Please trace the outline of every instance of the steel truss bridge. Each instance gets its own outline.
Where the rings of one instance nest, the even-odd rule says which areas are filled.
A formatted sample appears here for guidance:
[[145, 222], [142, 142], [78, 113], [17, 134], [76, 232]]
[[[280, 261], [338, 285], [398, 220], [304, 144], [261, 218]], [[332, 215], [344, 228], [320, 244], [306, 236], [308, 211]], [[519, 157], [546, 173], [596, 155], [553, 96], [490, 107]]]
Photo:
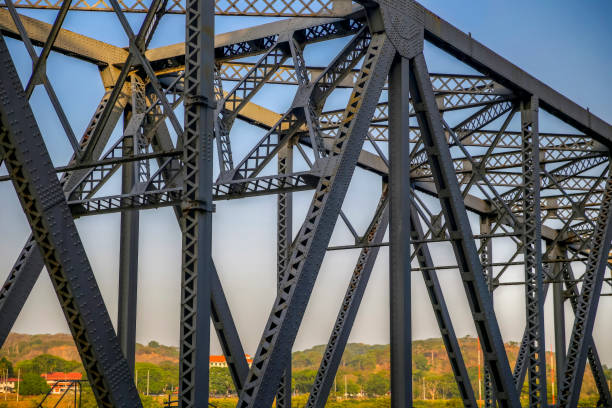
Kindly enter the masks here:
[[[520, 407], [523, 384], [529, 382], [523, 403], [535, 408], [548, 406], [543, 305], [547, 296], [553, 298], [557, 407], [576, 407], [586, 369], [592, 372], [599, 394], [598, 406], [612, 407], [612, 399], [592, 334], [600, 297], [609, 294], [612, 184], [609, 155], [612, 127], [412, 0], [216, 0], [4, 0], [0, 4], [0, 160], [9, 172], [1, 180], [12, 182], [32, 231], [0, 292], [0, 345], [4, 342], [41, 271], [46, 266], [100, 407], [142, 407], [132, 376], [134, 364], [139, 210], [172, 206], [183, 235], [180, 337], [180, 407], [207, 407], [210, 318], [225, 354], [239, 398], [238, 407], [291, 407], [291, 350], [327, 250], [361, 249], [306, 406], [324, 407], [380, 247], [390, 246], [391, 406], [412, 407], [411, 368], [410, 271], [421, 272], [464, 406], [478, 406], [438, 276], [441, 270], [459, 274], [485, 359], [485, 406]], [[278, 291], [251, 367], [245, 362], [244, 351], [212, 259], [211, 228], [215, 200], [232, 200], [261, 195], [278, 196]], [[73, 220], [73, 218], [121, 212], [119, 320], [115, 332]], [[76, 135], [46, 72], [46, 61], [52, 51], [97, 65], [105, 93], [83, 135]], [[493, 294], [508, 284], [523, 285], [526, 323], [516, 364], [510, 366], [493, 305]], [[74, 151], [66, 166], [54, 167], [28, 100], [37, 86], [44, 87]], [[341, 208], [356, 166], [380, 177], [379, 203], [366, 230], [358, 232]], [[123, 49], [61, 28], [68, 12], [113, 12], [130, 42]], [[149, 44], [165, 14], [185, 14], [186, 43], [150, 49]], [[288, 17], [213, 38], [214, 14]], [[425, 41], [451, 55], [478, 74], [430, 73], [423, 52]], [[254, 96], [267, 84], [280, 84], [296, 97], [286, 112], [275, 112], [253, 102]], [[3, 37], [21, 39], [32, 60], [32, 73], [23, 86]], [[232, 151], [232, 128], [237, 119], [264, 132], [242, 156]], [[344, 41], [325, 66], [310, 66], [304, 49], [342, 37]], [[302, 225], [292, 226], [292, 193], [312, 190], [312, 200]], [[538, 123], [541, 109], [574, 129], [566, 134], [549, 132]], [[336, 224], [344, 223], [356, 239], [343, 247], [328, 247]], [[435, 263], [429, 248], [433, 245], [449, 245], [456, 261], [452, 266]], [[21, 8], [58, 10], [53, 25], [22, 15]], [[121, 174], [121, 190], [112, 195], [99, 191], [114, 174]], [[523, 268], [524, 280], [508, 283], [503, 277], [510, 268]], [[567, 301], [574, 312], [572, 333], [565, 333], [564, 307]], [[326, 103], [331, 96], [346, 95], [344, 108], [330, 111]], [[125, 13], [145, 13], [139, 29], [133, 32]], [[107, 142], [123, 116], [123, 135], [114, 145]], [[500, 245], [512, 248], [508, 256], [494, 252]], [[174, 111], [183, 106], [183, 119]]]

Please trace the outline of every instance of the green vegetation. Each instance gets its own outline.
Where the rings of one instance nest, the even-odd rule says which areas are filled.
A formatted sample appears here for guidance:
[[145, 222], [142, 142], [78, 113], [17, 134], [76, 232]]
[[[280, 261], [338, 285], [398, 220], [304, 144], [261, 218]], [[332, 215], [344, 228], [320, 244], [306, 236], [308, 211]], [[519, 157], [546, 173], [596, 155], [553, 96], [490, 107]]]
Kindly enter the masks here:
[[5, 375], [5, 373], [10, 377], [14, 377], [14, 371], [12, 363], [5, 357], [0, 358], [0, 376]]
[[37, 395], [46, 394], [50, 389], [44, 378], [43, 379], [40, 375], [33, 372], [28, 372], [23, 375], [19, 390], [21, 395]]
[[54, 372], [71, 372], [76, 371], [83, 372], [81, 363], [76, 361], [69, 361], [62, 359], [62, 358], [47, 354], [42, 354], [30, 360], [25, 360], [16, 364], [16, 368], [21, 370], [24, 373], [33, 373], [37, 375]]
[[[367, 408], [389, 407], [390, 373], [389, 345], [348, 344], [344, 354], [326, 407], [335, 408], [344, 407]], [[66, 335], [11, 335], [5, 346], [0, 351], [0, 370], [9, 370], [9, 376], [16, 376], [18, 369], [22, 377], [21, 395], [45, 393], [49, 388], [39, 374], [56, 371], [76, 371], [85, 374], [80, 362], [63, 358], [53, 354], [56, 350], [63, 355], [72, 356], [73, 344], [69, 344], [70, 337]], [[442, 340], [437, 338], [413, 342], [413, 391], [415, 407], [448, 407], [461, 405], [460, 397]], [[145, 345], [137, 344], [136, 382], [145, 408], [159, 408], [178, 385], [178, 349], [152, 341]], [[304, 406], [314, 380], [326, 346], [320, 345], [310, 349], [293, 353], [292, 369], [295, 406]], [[218, 408], [235, 407], [236, 401], [232, 379], [227, 368], [213, 367], [210, 372], [210, 390], [213, 402]], [[458, 340], [478, 400], [479, 350], [476, 339], [468, 336]], [[597, 393], [591, 373], [587, 369], [581, 396], [581, 406], [596, 405]], [[83, 387], [83, 408], [95, 408], [95, 398], [85, 381]], [[513, 366], [518, 350], [518, 343], [510, 342], [506, 346], [510, 362]], [[612, 379], [612, 369], [604, 366], [606, 376]], [[549, 383], [549, 399], [552, 393]]]
[[148, 381], [148, 394], [161, 394], [166, 393], [178, 384], [178, 365], [165, 362], [158, 365], [150, 363], [146, 363], [136, 362], [137, 382], [137, 387], [141, 393], [147, 393], [147, 379]]

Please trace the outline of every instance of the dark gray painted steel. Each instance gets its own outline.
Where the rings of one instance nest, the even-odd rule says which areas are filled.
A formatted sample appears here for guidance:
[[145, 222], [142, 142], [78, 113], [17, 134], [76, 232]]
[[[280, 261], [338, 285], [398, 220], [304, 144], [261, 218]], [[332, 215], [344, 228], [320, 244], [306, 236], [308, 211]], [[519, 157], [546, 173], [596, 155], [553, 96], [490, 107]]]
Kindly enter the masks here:
[[544, 301], [542, 284], [543, 278], [543, 273], [541, 239], [541, 221], [540, 190], [541, 180], [539, 140], [538, 99], [532, 96], [530, 99], [522, 102], [521, 107], [523, 191], [522, 197], [523, 219], [523, 228], [522, 233], [525, 282], [527, 350], [528, 379], [529, 385], [528, 394], [530, 407], [546, 407], [548, 403], [546, 395], [546, 347], [544, 331]]
[[389, 153], [390, 169], [389, 173], [390, 217], [389, 282], [390, 322], [390, 362], [392, 375], [391, 380], [391, 407], [396, 408], [412, 406], [412, 350], [411, 315], [411, 223], [410, 198], [411, 194], [410, 177], [409, 103], [409, 60], [397, 54], [389, 74]]
[[0, 133], [0, 148], [4, 153], [5, 161], [21, 203], [33, 231], [33, 235], [40, 247], [53, 284], [87, 372], [89, 381], [100, 407], [137, 407], [141, 405], [129, 368], [121, 353], [119, 344], [71, 215], [49, 156], [20, 83], [18, 76], [3, 39], [0, 37], [0, 58], [4, 74], [0, 78], [0, 111], [2, 126]]
[[478, 408], [468, 373], [454, 329], [453, 325], [440, 284], [436, 270], [434, 268], [434, 263], [427, 243], [424, 242], [425, 236], [417, 210], [413, 205], [411, 212], [411, 223], [412, 237], [414, 241], [418, 241], [423, 243], [414, 245], [416, 255], [433, 309], [437, 324], [440, 330], [450, 363], [464, 407], [469, 408]]
[[[361, 251], [339, 311], [316, 376], [306, 405], [307, 408], [324, 408], [326, 404], [338, 370], [351, 331], [380, 248], [376, 246], [364, 247]], [[384, 237], [389, 222], [388, 203], [388, 187], [384, 187], [383, 194], [378, 204], [375, 216], [362, 240], [365, 245], [380, 244]]]
[[359, 78], [351, 96], [345, 115], [346, 119], [334, 144], [327, 167], [328, 173], [323, 176], [319, 182], [305, 220], [295, 240], [289, 265], [279, 295], [275, 301], [262, 338], [248, 376], [247, 383], [240, 396], [238, 404], [240, 408], [267, 406], [272, 403], [285, 363], [283, 357], [292, 347], [318, 272], [342, 204], [360, 152], [369, 123], [376, 106], [393, 57], [394, 51], [386, 36], [382, 34], [373, 36], [364, 59]]
[[457, 261], [476, 328], [481, 341], [486, 364], [492, 372], [498, 402], [501, 407], [520, 407], [519, 399], [515, 389], [500, 331], [493, 310], [492, 302], [477, 252], [466, 211], [450, 156], [450, 152], [442, 126], [440, 115], [437, 108], [423, 55], [419, 54], [411, 62], [411, 94], [426, 151], [441, 203]]
[[183, 185], [182, 206], [183, 214], [182, 225], [183, 229], [182, 262], [180, 354], [179, 377], [179, 408], [199, 408], [208, 406], [209, 390], [210, 310], [211, 297], [212, 255], [212, 214], [214, 207], [212, 200], [213, 174], [213, 143], [215, 99], [214, 92], [214, 0], [187, 0], [184, 101], [185, 106], [183, 144]]
[[592, 343], [592, 332], [608, 259], [612, 237], [612, 217], [610, 213], [610, 206], [612, 206], [612, 178], [609, 173], [596, 227], [590, 245], [587, 266], [584, 275], [584, 280], [574, 313], [575, 317], [574, 324], [568, 347], [563, 385], [559, 397], [559, 407], [566, 408], [577, 406], [589, 348]]

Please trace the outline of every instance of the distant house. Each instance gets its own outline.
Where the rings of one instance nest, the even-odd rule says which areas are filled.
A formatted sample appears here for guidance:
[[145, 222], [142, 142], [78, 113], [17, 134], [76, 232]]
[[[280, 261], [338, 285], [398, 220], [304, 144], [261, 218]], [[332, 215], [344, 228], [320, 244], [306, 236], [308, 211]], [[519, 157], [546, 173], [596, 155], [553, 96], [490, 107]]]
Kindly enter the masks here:
[[72, 389], [76, 389], [74, 381], [78, 381], [82, 380], [82, 374], [75, 372], [66, 373], [62, 372], [52, 372], [54, 373], [42, 374], [40, 376], [44, 378], [51, 389], [51, 394], [62, 394], [68, 390]]
[[0, 393], [12, 393], [16, 391], [16, 387], [18, 382], [21, 381], [16, 378], [7, 378], [6, 380], [4, 379], [0, 379]]
[[[210, 355], [209, 358], [209, 368], [217, 367], [218, 368], [224, 368], [228, 367], [227, 362], [225, 356], [221, 355]], [[250, 367], [253, 361], [252, 357], [246, 353], [245, 357], [249, 366]]]

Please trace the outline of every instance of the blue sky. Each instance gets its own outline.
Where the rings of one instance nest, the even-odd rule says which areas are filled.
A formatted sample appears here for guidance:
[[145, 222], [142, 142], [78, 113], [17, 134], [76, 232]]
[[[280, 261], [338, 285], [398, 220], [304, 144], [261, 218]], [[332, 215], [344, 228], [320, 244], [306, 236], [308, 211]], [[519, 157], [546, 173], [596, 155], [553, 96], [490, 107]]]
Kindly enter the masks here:
[[[610, 67], [612, 62], [612, 3], [605, 1], [491, 1], [423, 0], [423, 5], [523, 69], [607, 121], [612, 122]], [[254, 353], [271, 305], [275, 288], [275, 198], [265, 197], [218, 203], [214, 221], [214, 256], [247, 352]], [[154, 339], [166, 344], [178, 344], [180, 264], [180, 233], [170, 209], [143, 211], [141, 218], [138, 341], [145, 342]], [[354, 251], [339, 251], [327, 254], [313, 295], [318, 301], [309, 305], [294, 349], [301, 349], [326, 342], [358, 253]], [[87, 63], [52, 53], [48, 65], [48, 72], [78, 137], [83, 132], [102, 94], [102, 88], [96, 68]], [[77, 220], [78, 227], [112, 318], [116, 316], [117, 267], [119, 215], [107, 215]], [[382, 248], [350, 340], [370, 343], [388, 343], [387, 250]], [[47, 276], [42, 274], [14, 329], [24, 333], [65, 332], [67, 328]], [[4, 279], [29, 233], [25, 218], [21, 213], [10, 183], [0, 183], [0, 224], [4, 232], [0, 238], [0, 279]], [[355, 184], [351, 184], [344, 208], [360, 231], [364, 230], [374, 209], [380, 189], [380, 179], [357, 169]], [[70, 12], [66, 20], [65, 28], [120, 46], [127, 46], [114, 14]], [[69, 159], [69, 146], [40, 86], [30, 100], [55, 164], [62, 165]], [[522, 288], [500, 288], [495, 300], [505, 340], [518, 340], [523, 331], [523, 307], [506, 307], [522, 297]], [[443, 287], [453, 314], [457, 335], [475, 334], [456, 272], [440, 272]], [[413, 274], [413, 337], [418, 338], [439, 337], [420, 275]], [[184, 34], [182, 16], [168, 16], [163, 21], [151, 47], [181, 42]], [[431, 72], [470, 72], [456, 61], [433, 47], [427, 46], [426, 54]], [[266, 87], [255, 101], [279, 112], [288, 106], [292, 96], [278, 87]], [[346, 39], [306, 48], [306, 62], [313, 65], [324, 64]], [[217, 18], [216, 32], [225, 32], [271, 20], [259, 18], [224, 18]], [[256, 138], [261, 132], [238, 122], [231, 136], [236, 136], [235, 151], [243, 152], [250, 147], [245, 138]], [[20, 42], [9, 40], [9, 47], [24, 80], [32, 68]], [[612, 331], [612, 323], [599, 319], [595, 328], [603, 360], [612, 364], [612, 350], [606, 350], [602, 336]], [[309, 203], [311, 192], [296, 193], [294, 214], [296, 231]], [[339, 225], [331, 241], [338, 244], [351, 242], [347, 230]], [[30, 16], [52, 22], [53, 12], [23, 11]], [[433, 246], [434, 255], [451, 264], [447, 248]], [[548, 118], [544, 123], [552, 130], [565, 129], [564, 125]], [[611, 309], [610, 298], [602, 298], [600, 310]], [[135, 28], [143, 15], [129, 16]], [[214, 351], [219, 352], [218, 344], [213, 342]], [[548, 334], [553, 329], [547, 319]], [[551, 315], [550, 303], [546, 314]]]

